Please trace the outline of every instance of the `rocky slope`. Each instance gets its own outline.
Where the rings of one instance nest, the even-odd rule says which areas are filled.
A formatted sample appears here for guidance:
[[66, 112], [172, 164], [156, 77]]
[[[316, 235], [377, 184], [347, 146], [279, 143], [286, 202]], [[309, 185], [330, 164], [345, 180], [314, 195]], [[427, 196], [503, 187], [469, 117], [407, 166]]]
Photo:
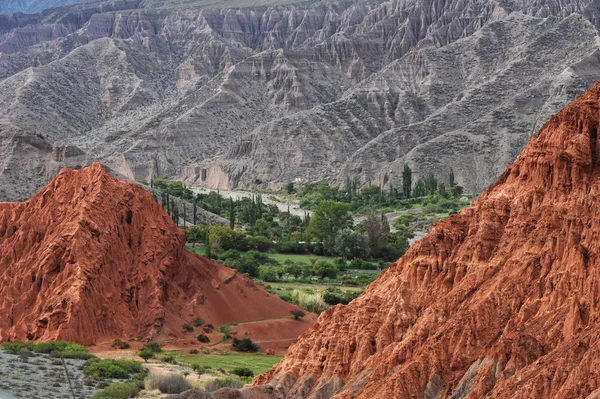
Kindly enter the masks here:
[[0, 6], [0, 14], [12, 14], [18, 12], [30, 14], [38, 13], [46, 9], [59, 6], [70, 3], [74, 3], [82, 0], [3, 0]]
[[[48, 148], [70, 148], [69, 154], [57, 166], [78, 166], [101, 160], [128, 177], [147, 180], [152, 176], [175, 176], [195, 185], [224, 188], [272, 185], [295, 179], [342, 181], [345, 176], [398, 185], [400, 168], [407, 161], [419, 175], [433, 171], [441, 177], [453, 166], [458, 182], [472, 191], [484, 189], [511, 162], [540, 123], [600, 77], [597, 6], [589, 0], [560, 2], [471, 0], [434, 3], [417, 0], [395, 0], [372, 2], [326, 2], [264, 7], [250, 2], [237, 9], [212, 9], [203, 1], [186, 2], [184, 11], [173, 8], [176, 3], [134, 0], [92, 1], [50, 10], [34, 16], [0, 17], [0, 112], [9, 128], [44, 139]], [[13, 155], [15, 163], [8, 172], [26, 168], [36, 151], [1, 138], [0, 151]], [[35, 173], [34, 187], [49, 179], [56, 165], [46, 161]], [[8, 199], [21, 199], [11, 179], [0, 175]]]
[[116, 180], [98, 163], [79, 171], [64, 169], [41, 191], [25, 203], [0, 203], [0, 335], [0, 341], [20, 339], [40, 340], [63, 339], [90, 345], [118, 338], [179, 338], [183, 336], [182, 325], [197, 317], [217, 326], [227, 322], [287, 317], [293, 306], [280, 300], [235, 271], [184, 250], [185, 233], [178, 229], [149, 193], [133, 182]]
[[270, 397], [285, 398], [562, 398], [597, 398], [600, 392], [600, 296], [600, 271], [598, 239], [600, 232], [600, 167], [598, 133], [600, 122], [600, 86], [599, 82], [547, 122], [500, 178], [468, 208], [431, 228], [430, 232], [367, 288], [366, 292], [347, 306], [337, 306], [326, 311], [289, 351], [284, 360], [268, 373], [255, 379], [257, 392], [273, 392]]

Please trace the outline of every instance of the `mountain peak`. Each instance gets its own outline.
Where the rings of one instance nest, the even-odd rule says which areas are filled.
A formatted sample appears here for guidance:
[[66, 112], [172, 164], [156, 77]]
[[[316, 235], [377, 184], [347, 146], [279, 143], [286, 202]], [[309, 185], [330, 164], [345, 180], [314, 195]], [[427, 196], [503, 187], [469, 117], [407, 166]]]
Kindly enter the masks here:
[[269, 383], [286, 391], [288, 398], [322, 397], [327, 398], [440, 398], [523, 397], [570, 398], [587, 397], [600, 387], [596, 349], [600, 344], [600, 266], [599, 257], [600, 213], [597, 128], [600, 121], [600, 84], [596, 84], [548, 121], [499, 180], [468, 208], [433, 226], [427, 236], [413, 245], [409, 251], [369, 286], [364, 294], [346, 306], [339, 306], [326, 311], [288, 352], [284, 360], [268, 373], [257, 378], [255, 384]]
[[64, 339], [86, 344], [94, 344], [120, 338], [148, 339], [183, 336], [181, 326], [197, 316], [216, 326], [228, 322], [288, 316], [293, 306], [280, 300], [235, 271], [184, 250], [185, 233], [175, 225], [166, 213], [147, 191], [135, 183], [114, 178], [98, 162], [81, 170], [64, 169], [44, 188], [28, 201], [21, 203], [0, 203], [0, 314], [9, 316], [0, 318], [0, 341], [21, 339], [40, 340]]

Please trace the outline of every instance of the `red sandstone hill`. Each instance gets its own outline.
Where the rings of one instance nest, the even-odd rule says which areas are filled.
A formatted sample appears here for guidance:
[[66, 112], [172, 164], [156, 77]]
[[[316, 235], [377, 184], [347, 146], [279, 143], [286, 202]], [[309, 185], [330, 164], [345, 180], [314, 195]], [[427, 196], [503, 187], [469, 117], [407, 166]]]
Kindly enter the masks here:
[[79, 171], [63, 169], [52, 182], [25, 203], [0, 203], [0, 341], [23, 339], [41, 340], [62, 339], [91, 344], [121, 338], [182, 337], [182, 325], [198, 317], [217, 326], [226, 322], [286, 317], [294, 307], [269, 294], [263, 289], [235, 271], [184, 250], [185, 235], [146, 191], [134, 183], [117, 180], [108, 174], [99, 163]]
[[[398, 261], [369, 286], [364, 294], [347, 306], [337, 306], [326, 311], [289, 351], [285, 359], [271, 371], [255, 380], [256, 385], [268, 383], [277, 388], [281, 398], [470, 398], [600, 398], [600, 168], [598, 136], [600, 121], [600, 83], [596, 85], [547, 122], [495, 184], [467, 209], [437, 224]], [[267, 391], [265, 386], [252, 389]]]

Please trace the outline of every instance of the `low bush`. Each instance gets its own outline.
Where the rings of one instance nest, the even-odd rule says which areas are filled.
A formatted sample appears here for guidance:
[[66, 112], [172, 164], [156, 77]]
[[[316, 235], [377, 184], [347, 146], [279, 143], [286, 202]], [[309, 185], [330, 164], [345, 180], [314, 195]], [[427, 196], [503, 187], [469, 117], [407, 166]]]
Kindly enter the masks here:
[[214, 392], [222, 388], [227, 388], [238, 389], [243, 387], [242, 382], [238, 379], [227, 377], [224, 378], [219, 378], [208, 381], [206, 384], [205, 390], [208, 392]]
[[35, 344], [32, 342], [18, 341], [13, 342], [8, 342], [1, 345], [0, 348], [6, 352], [6, 353], [14, 355], [18, 355], [26, 350], [33, 351]]
[[182, 329], [186, 332], [193, 332], [193, 326], [189, 324], [185, 323], [187, 324], [183, 324]]
[[204, 334], [199, 334], [197, 337], [198, 341], [202, 343], [209, 343], [210, 341], [209, 337], [208, 337]]
[[189, 352], [189, 354], [198, 354], [199, 352], [199, 350], [197, 349], [190, 349]]
[[143, 345], [141, 349], [142, 350], [146, 349], [151, 351], [154, 353], [161, 353], [162, 351], [161, 345], [159, 343], [155, 342], [151, 342]]
[[112, 384], [102, 390], [97, 392], [93, 395], [91, 399], [126, 399], [133, 398], [138, 396], [140, 390], [138, 384], [135, 382], [122, 382]]
[[130, 360], [101, 359], [94, 358], [95, 359], [90, 359], [84, 363], [83, 371], [86, 376], [91, 376], [99, 378], [106, 378], [123, 379], [130, 378], [132, 375], [145, 372], [141, 362]]
[[295, 320], [299, 320], [303, 318], [306, 314], [305, 312], [299, 309], [293, 309], [295, 310], [291, 310], [290, 312]]
[[244, 377], [252, 377], [254, 376], [254, 372], [249, 368], [245, 367], [237, 367], [232, 370], [232, 374], [239, 375], [237, 376]]
[[187, 381], [185, 377], [179, 374], [172, 373], [164, 374], [156, 374], [152, 373], [149, 377], [145, 386], [149, 389], [158, 389], [161, 393], [170, 394], [177, 394], [192, 388], [188, 381]]
[[172, 364], [176, 364], [177, 363], [175, 358], [174, 355], [170, 354], [165, 354], [157, 356], [156, 355], [156, 359], [163, 362]]
[[240, 339], [234, 338], [231, 346], [233, 351], [242, 352], [256, 352], [259, 350], [259, 346], [252, 341], [251, 339], [247, 338]]
[[194, 328], [195, 327], [199, 327], [203, 325], [204, 324], [204, 320], [201, 318], [195, 318], [193, 321]]
[[84, 346], [70, 342], [64, 341], [52, 341], [35, 344], [31, 342], [18, 341], [13, 343], [6, 343], [2, 345], [2, 349], [11, 354], [19, 354], [26, 350], [40, 353], [49, 354], [56, 357], [60, 356], [64, 358], [79, 359], [85, 360], [95, 358]]
[[112, 343], [111, 348], [116, 349], [128, 349], [130, 348], [130, 344], [127, 342], [123, 341], [119, 339], [115, 339], [113, 342], [113, 345]]
[[155, 356], [155, 352], [147, 348], [141, 348], [137, 353], [137, 355], [143, 359], [146, 362]]

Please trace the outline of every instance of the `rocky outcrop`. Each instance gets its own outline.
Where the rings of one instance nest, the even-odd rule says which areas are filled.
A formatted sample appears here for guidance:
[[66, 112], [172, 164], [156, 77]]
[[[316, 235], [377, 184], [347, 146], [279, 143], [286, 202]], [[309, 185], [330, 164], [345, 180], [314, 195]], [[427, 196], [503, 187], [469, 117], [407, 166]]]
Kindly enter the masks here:
[[[55, 8], [34, 16], [15, 15], [0, 18], [0, 112], [10, 125], [30, 134], [42, 133], [50, 145], [59, 148], [76, 147], [86, 154], [64, 164], [74, 166], [100, 160], [128, 178], [148, 181], [151, 176], [177, 177], [191, 184], [215, 188], [268, 186], [298, 179], [343, 181], [349, 176], [372, 182], [398, 185], [403, 164], [408, 162], [418, 174], [432, 171], [442, 180], [453, 167], [457, 181], [471, 191], [483, 190], [511, 162], [540, 123], [600, 77], [597, 32], [598, 20], [593, 2], [500, 2], [488, 0], [452, 1], [436, 4], [415, 0], [393, 0], [370, 3], [309, 4], [231, 9], [206, 9], [203, 2], [186, 2], [185, 9], [177, 9], [177, 0], [161, 1], [122, 0], [107, 2], [99, 0]], [[9, 144], [0, 138], [0, 151], [10, 152]], [[465, 167], [468, 158], [474, 166]]]
[[154, 339], [183, 338], [182, 325], [197, 317], [218, 326], [228, 322], [284, 317], [288, 316], [292, 306], [271, 295], [248, 279], [232, 270], [184, 250], [185, 233], [176, 226], [148, 192], [135, 183], [118, 180], [108, 174], [99, 163], [78, 171], [63, 169], [47, 186], [25, 203], [0, 203], [0, 324], [0, 341], [15, 340], [42, 340], [63, 339], [88, 345], [111, 341], [115, 338]]
[[361, 296], [348, 305], [328, 309], [288, 352], [284, 360], [269, 372], [255, 379], [255, 385], [268, 384], [278, 398], [562, 398], [595, 398], [600, 388], [600, 329], [597, 324], [600, 317], [600, 271], [598, 239], [600, 232], [600, 166], [598, 134], [600, 123], [600, 86], [599, 82], [546, 123], [499, 179], [468, 208], [433, 226], [426, 237], [414, 244], [403, 257], [380, 275]]

